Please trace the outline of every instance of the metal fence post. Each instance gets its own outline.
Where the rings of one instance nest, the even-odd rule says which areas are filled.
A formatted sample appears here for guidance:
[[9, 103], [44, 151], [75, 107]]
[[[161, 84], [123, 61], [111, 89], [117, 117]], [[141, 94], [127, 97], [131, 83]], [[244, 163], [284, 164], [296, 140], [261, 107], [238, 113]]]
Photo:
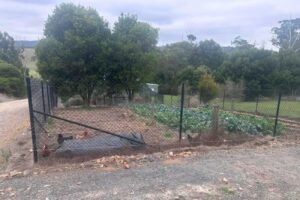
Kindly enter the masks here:
[[281, 90], [279, 90], [278, 101], [276, 113], [275, 119], [275, 123], [274, 127], [273, 136], [276, 136], [277, 127], [279, 115], [280, 105], [281, 101], [281, 97], [282, 93], [281, 95]]
[[51, 109], [50, 105], [51, 107], [50, 100], [49, 87], [47, 83], [46, 87], [47, 93], [47, 99], [48, 103], [47, 101], [48, 105], [48, 113], [51, 114]]
[[256, 105], [255, 112], [257, 115], [258, 111], [258, 106], [259, 100], [259, 96], [257, 96], [256, 101]]
[[224, 111], [225, 107], [225, 97], [226, 93], [225, 90], [225, 86], [224, 88], [223, 95], [223, 99], [222, 103], [223, 103], [222, 108]]
[[26, 77], [27, 94], [28, 96], [29, 113], [30, 117], [31, 131], [32, 138], [33, 152], [33, 158], [35, 163], [37, 163], [38, 159], [37, 147], [36, 138], [35, 129], [34, 118], [33, 107], [32, 98], [31, 85], [31, 81], [29, 77]]
[[[42, 99], [43, 111], [45, 114], [46, 110], [45, 103], [44, 88], [44, 85], [42, 80], [41, 82], [41, 86], [42, 94]], [[47, 115], [43, 115], [44, 117], [44, 122], [46, 122], [47, 117], [45, 116]]]
[[179, 133], [179, 141], [181, 144], [182, 134], [182, 129], [183, 115], [184, 99], [184, 83], [182, 84], [181, 93], [181, 98], [180, 113], [180, 120], [179, 124], [180, 122]]

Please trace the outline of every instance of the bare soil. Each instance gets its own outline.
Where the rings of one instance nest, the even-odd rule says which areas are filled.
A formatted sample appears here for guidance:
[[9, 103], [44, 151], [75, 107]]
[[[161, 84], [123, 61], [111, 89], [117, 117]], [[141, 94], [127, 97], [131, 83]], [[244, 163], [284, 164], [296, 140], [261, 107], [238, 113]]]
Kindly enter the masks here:
[[29, 124], [28, 103], [26, 98], [22, 100], [7, 101], [0, 104], [0, 134], [1, 138], [0, 149], [0, 170], [6, 169], [10, 170], [12, 165], [15, 167], [20, 166], [27, 166], [27, 162], [31, 162], [31, 154], [29, 150], [32, 148], [31, 143], [31, 139], [29, 129]]
[[[157, 153], [149, 156], [139, 155], [135, 157], [130, 156], [126, 157], [115, 156], [107, 158], [108, 164], [102, 159], [93, 160], [93, 163], [84, 163], [73, 168], [69, 166], [68, 172], [63, 170], [68, 166], [61, 166], [50, 173], [46, 173], [44, 168], [40, 172], [34, 171], [32, 176], [8, 179], [0, 182], [0, 199], [7, 199], [122, 199], [155, 199], [159, 200], [170, 199], [178, 200], [201, 199], [278, 199], [299, 199], [300, 193], [300, 175], [299, 145], [278, 146], [274, 144], [254, 148], [243, 148], [220, 149], [207, 152], [199, 151], [186, 151], [181, 153], [169, 152], [167, 154]], [[124, 167], [118, 169], [119, 165]], [[128, 166], [124, 164], [128, 162]]]
[[[90, 109], [80, 108], [59, 108], [54, 111], [54, 115], [85, 124], [91, 126], [118, 134], [139, 133], [143, 135], [146, 143], [154, 146], [157, 148], [150, 148], [137, 151], [123, 150], [120, 152], [113, 152], [121, 155], [122, 154], [153, 153], [154, 152], [172, 148], [178, 148], [178, 130], [173, 130], [165, 126], [158, 123], [154, 119], [148, 119], [142, 118], [133, 113], [129, 108], [123, 107], [103, 107]], [[0, 104], [0, 135], [3, 136], [3, 142], [0, 144], [2, 149], [11, 151], [10, 161], [6, 166], [6, 171], [16, 170], [21, 171], [25, 170], [32, 166], [32, 154], [29, 150], [32, 148], [29, 127], [27, 100], [21, 100], [19, 101], [13, 101]], [[86, 130], [89, 138], [102, 133], [98, 132], [72, 124], [58, 120], [50, 119], [45, 128], [48, 133], [42, 133], [40, 137], [40, 149], [44, 144], [57, 145], [56, 137], [58, 133], [63, 133], [66, 137], [71, 135], [75, 138], [82, 135]], [[274, 142], [273, 137], [251, 137], [240, 135], [234, 135], [236, 136], [224, 137], [221, 138], [221, 143], [217, 142], [223, 148], [234, 148], [233, 146], [239, 145], [240, 148], [267, 145]], [[284, 143], [288, 141], [299, 142], [299, 135], [294, 133], [292, 137], [288, 134], [278, 138], [275, 143]], [[59, 168], [61, 163], [67, 162], [65, 159], [60, 162], [48, 162], [50, 159], [46, 157], [44, 165], [40, 167], [44, 169], [48, 163], [54, 168]], [[211, 138], [200, 138], [200, 140], [196, 141], [196, 145], [210, 145]], [[89, 160], [96, 157], [95, 156], [88, 158], [79, 158], [74, 160], [75, 162], [70, 162], [70, 165]], [[181, 147], [191, 145], [185, 137], [181, 143]], [[217, 141], [211, 141], [215, 144]], [[70, 168], [68, 164], [66, 168]]]
[[[142, 134], [146, 143], [150, 145], [164, 145], [171, 144], [178, 141], [178, 131], [170, 129], [166, 126], [159, 124], [154, 120], [141, 118], [135, 114], [129, 109], [125, 107], [103, 107], [104, 108], [81, 109], [83, 108], [73, 109], [55, 109], [54, 115], [70, 120], [88, 125], [93, 127], [120, 135], [133, 133], [138, 134]], [[97, 135], [106, 134], [93, 130], [59, 120], [54, 119], [47, 124], [46, 129], [49, 133], [42, 136], [49, 139], [48, 141], [42, 138], [41, 137], [41, 142], [50, 143], [56, 143], [57, 134], [61, 133], [65, 136], [73, 136], [74, 139], [79, 138], [86, 132], [88, 138]], [[43, 147], [43, 144], [39, 145]]]

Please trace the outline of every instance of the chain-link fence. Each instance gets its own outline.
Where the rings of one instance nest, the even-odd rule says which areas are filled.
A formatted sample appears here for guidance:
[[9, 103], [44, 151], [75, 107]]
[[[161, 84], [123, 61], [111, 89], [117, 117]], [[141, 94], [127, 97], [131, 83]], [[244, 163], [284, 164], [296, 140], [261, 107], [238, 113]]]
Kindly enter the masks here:
[[291, 131], [298, 132], [298, 101], [296, 96], [293, 100], [285, 94], [279, 91], [270, 92], [264, 98], [261, 94], [250, 100], [245, 98], [243, 91], [234, 91], [228, 92], [219, 90], [220, 96], [209, 101], [201, 95], [191, 92], [188, 85], [181, 84], [176, 93], [168, 94], [161, 94], [156, 84], [146, 84], [130, 99], [125, 91], [116, 92], [112, 94], [104, 92], [93, 96], [89, 105], [85, 105], [80, 96], [75, 96], [59, 101], [52, 88], [45, 83], [39, 80], [27, 78], [27, 82], [32, 132], [35, 160], [52, 157], [65, 157], [103, 155], [114, 153], [124, 153], [128, 151], [144, 151], [188, 145], [197, 145], [201, 144], [208, 145], [237, 144], [267, 135], [275, 135], [284, 134]]
[[279, 134], [284, 132], [289, 133], [295, 134], [300, 133], [300, 94], [295, 91], [290, 90], [286, 90], [272, 89], [266, 90], [252, 91], [252, 95], [246, 94], [250, 92], [244, 89], [230, 88], [223, 87], [219, 92], [218, 98], [215, 99], [211, 102], [220, 106], [224, 110], [250, 116], [269, 118], [270, 120], [274, 120], [274, 128], [273, 133], [274, 135]]
[[48, 154], [48, 136], [49, 138], [48, 132], [45, 128], [46, 124], [50, 122], [51, 120], [49, 117], [53, 112], [54, 107], [57, 105], [57, 98], [52, 88], [45, 82], [36, 79], [26, 78], [27, 87], [27, 91], [29, 106], [29, 112], [31, 125], [32, 139], [33, 147], [34, 159], [35, 163], [40, 155]]

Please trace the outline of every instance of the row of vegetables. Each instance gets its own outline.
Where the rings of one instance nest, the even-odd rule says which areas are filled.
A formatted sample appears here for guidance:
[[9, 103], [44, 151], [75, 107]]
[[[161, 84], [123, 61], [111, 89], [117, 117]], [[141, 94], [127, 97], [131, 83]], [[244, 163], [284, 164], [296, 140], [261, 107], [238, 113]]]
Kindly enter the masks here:
[[[265, 135], [273, 133], [274, 125], [274, 119], [258, 116], [251, 116], [233, 113], [225, 111], [219, 111], [219, 121], [220, 123], [228, 133], [245, 133], [253, 135]], [[149, 118], [153, 118], [157, 121], [174, 129], [179, 128], [179, 122], [180, 110], [178, 107], [170, 106], [162, 104], [134, 104], [130, 106], [134, 112], [143, 117]], [[183, 110], [183, 121], [182, 126], [184, 132], [198, 133], [202, 131], [209, 130], [212, 124], [212, 107], [204, 107], [206, 108], [189, 109], [187, 108]], [[277, 133], [282, 133], [285, 129], [284, 125], [280, 122], [278, 125]]]

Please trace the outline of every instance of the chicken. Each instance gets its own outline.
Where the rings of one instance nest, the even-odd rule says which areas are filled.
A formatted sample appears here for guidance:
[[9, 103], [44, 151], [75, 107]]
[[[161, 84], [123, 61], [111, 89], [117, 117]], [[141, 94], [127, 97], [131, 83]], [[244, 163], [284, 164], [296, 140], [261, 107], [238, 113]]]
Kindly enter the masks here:
[[44, 145], [42, 149], [42, 152], [41, 153], [43, 157], [47, 157], [51, 154], [50, 153], [49, 149], [47, 145]]
[[84, 131], [83, 134], [77, 135], [76, 134], [76, 139], [84, 139], [89, 138], [92, 136], [86, 131]]
[[64, 137], [63, 134], [58, 134], [57, 140], [58, 144], [62, 144], [65, 140], [72, 140], [73, 138], [73, 136]]

